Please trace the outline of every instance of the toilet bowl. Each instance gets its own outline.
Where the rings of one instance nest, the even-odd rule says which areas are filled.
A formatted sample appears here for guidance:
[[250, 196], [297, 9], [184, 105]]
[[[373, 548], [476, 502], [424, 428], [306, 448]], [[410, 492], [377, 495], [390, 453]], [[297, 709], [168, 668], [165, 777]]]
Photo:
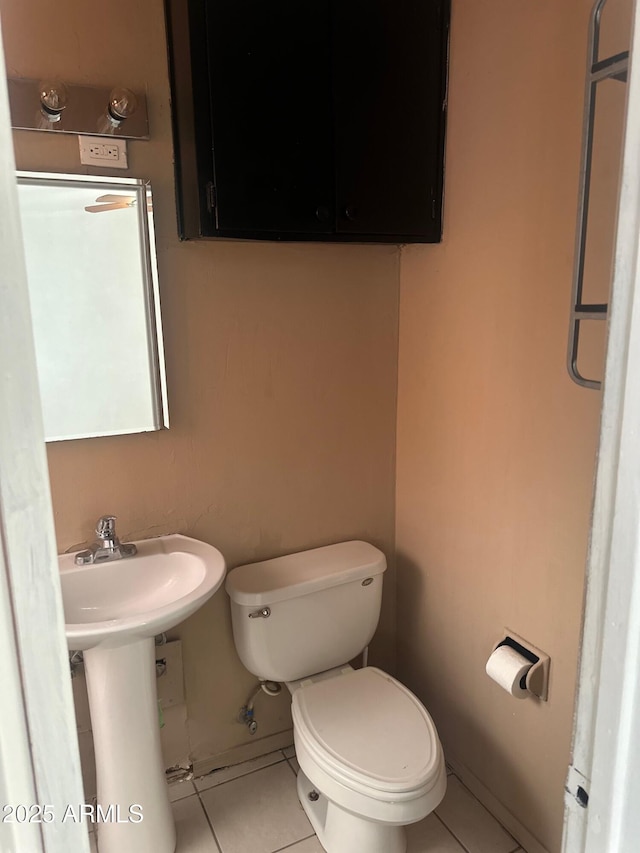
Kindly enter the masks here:
[[419, 700], [397, 681], [377, 668], [369, 667], [360, 670], [342, 669], [331, 678], [303, 680], [293, 691], [292, 712], [296, 753], [299, 764], [298, 795], [321, 843], [329, 853], [404, 853], [406, 846], [405, 826], [425, 818], [442, 800], [446, 787], [446, 772], [442, 749], [430, 716]]
[[240, 658], [249, 671], [261, 678], [285, 683], [291, 692], [295, 748], [300, 768], [297, 781], [298, 797], [326, 853], [406, 853], [406, 826], [424, 818], [442, 801], [446, 787], [446, 772], [442, 748], [433, 721], [421, 702], [402, 684], [375, 666], [355, 670], [343, 662], [354, 659], [370, 642], [379, 618], [385, 557], [379, 550], [365, 542], [353, 540], [236, 568], [227, 575], [226, 588], [230, 597], [234, 639]]

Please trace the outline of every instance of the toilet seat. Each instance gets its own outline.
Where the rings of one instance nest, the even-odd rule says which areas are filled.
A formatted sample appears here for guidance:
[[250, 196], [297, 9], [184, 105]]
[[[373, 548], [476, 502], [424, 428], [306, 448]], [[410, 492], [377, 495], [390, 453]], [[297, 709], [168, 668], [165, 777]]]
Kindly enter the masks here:
[[304, 683], [293, 693], [292, 712], [296, 739], [317, 767], [345, 788], [375, 800], [398, 803], [424, 797], [433, 787], [442, 783], [443, 765], [442, 752], [434, 724], [425, 708], [409, 690], [386, 673], [373, 667], [357, 670], [346, 670], [333, 677], [316, 682]]

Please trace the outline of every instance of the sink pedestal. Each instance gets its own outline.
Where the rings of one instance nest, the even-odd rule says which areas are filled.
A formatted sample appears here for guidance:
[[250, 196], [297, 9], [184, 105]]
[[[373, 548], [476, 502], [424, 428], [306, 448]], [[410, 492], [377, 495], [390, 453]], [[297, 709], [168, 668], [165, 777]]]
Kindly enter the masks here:
[[154, 639], [142, 639], [112, 648], [100, 646], [84, 651], [84, 659], [95, 750], [97, 782], [97, 801], [103, 812], [96, 826], [100, 853], [174, 853], [176, 841], [175, 827], [169, 801], [161, 750], [156, 686], [155, 649]]

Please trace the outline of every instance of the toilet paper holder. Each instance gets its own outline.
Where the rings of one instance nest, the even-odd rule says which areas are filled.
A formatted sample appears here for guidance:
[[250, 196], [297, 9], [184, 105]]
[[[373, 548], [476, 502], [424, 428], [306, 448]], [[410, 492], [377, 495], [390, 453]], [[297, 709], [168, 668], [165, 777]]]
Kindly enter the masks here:
[[502, 639], [494, 646], [493, 651], [504, 645], [508, 645], [533, 664], [525, 676], [526, 689], [543, 701], [548, 701], [548, 694], [550, 663], [550, 657], [545, 653], [512, 631], [506, 628]]

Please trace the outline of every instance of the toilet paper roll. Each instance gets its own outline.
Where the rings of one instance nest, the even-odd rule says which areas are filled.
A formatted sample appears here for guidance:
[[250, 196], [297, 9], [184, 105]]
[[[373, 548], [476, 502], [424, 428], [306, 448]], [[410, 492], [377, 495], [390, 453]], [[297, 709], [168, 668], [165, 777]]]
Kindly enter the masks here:
[[490, 656], [486, 665], [486, 672], [492, 679], [506, 691], [516, 698], [525, 698], [530, 695], [528, 690], [524, 687], [526, 675], [533, 664], [509, 645], [500, 645]]

